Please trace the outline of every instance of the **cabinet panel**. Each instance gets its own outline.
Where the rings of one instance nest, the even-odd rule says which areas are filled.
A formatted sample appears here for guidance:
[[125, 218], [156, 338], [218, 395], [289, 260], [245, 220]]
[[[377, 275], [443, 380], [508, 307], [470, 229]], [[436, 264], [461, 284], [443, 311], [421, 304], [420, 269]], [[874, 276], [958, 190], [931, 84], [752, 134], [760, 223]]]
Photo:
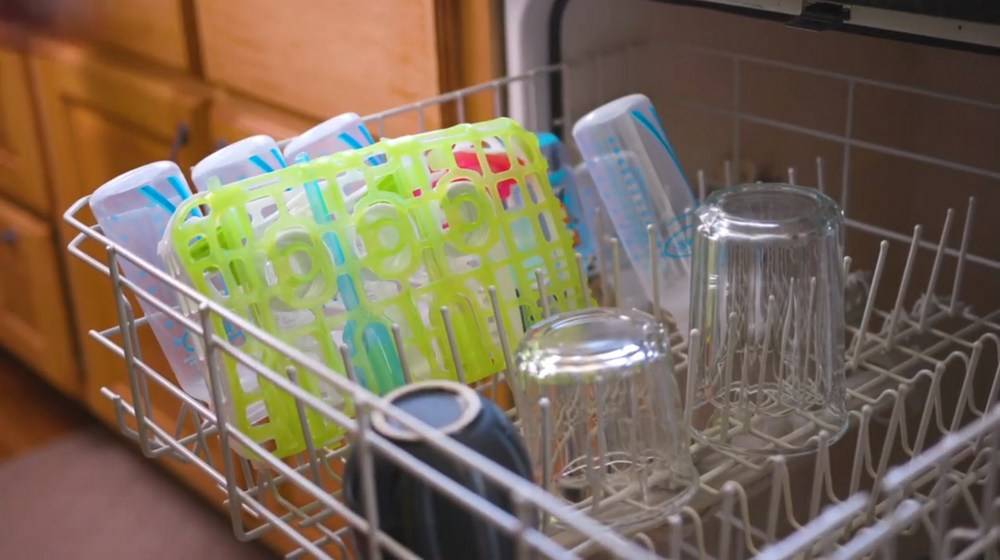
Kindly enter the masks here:
[[[204, 87], [178, 77], [156, 76], [108, 62], [83, 56], [79, 51], [63, 48], [33, 56], [31, 64], [38, 86], [43, 128], [47, 139], [55, 205], [62, 210], [116, 175], [151, 161], [166, 159], [173, 154], [185, 170], [207, 152], [207, 118], [208, 96]], [[118, 323], [108, 278], [66, 253], [69, 290], [82, 348], [86, 398], [94, 405], [108, 407], [98, 396], [100, 387], [121, 382], [125, 375], [124, 362], [85, 335], [88, 329], [103, 329]], [[144, 356], [159, 367], [165, 367], [165, 361], [148, 329], [140, 329]], [[103, 261], [106, 257], [104, 249], [89, 241], [86, 250]], [[76, 233], [68, 227], [62, 227], [62, 242], [66, 243]]]
[[0, 45], [0, 194], [40, 214], [46, 214], [50, 207], [49, 195], [45, 187], [44, 168], [32, 101], [26, 56], [19, 50]]
[[237, 141], [249, 136], [261, 134], [268, 135], [279, 141], [298, 135], [315, 124], [316, 120], [287, 112], [220, 91], [216, 91], [213, 96], [210, 118], [211, 139], [214, 146], [219, 146]]
[[[279, 5], [269, 0], [248, 0], [241, 2], [196, 2], [196, 9], [203, 67], [208, 80], [236, 89], [253, 97], [322, 119], [344, 112], [354, 112], [365, 115], [429, 97], [440, 91], [435, 0], [397, 0], [374, 2], [363, 0], [290, 0]], [[411, 133], [417, 120], [414, 114], [386, 121], [386, 133]], [[436, 127], [441, 121], [435, 107], [426, 111], [425, 126]]]
[[15, 7], [22, 15], [34, 23], [47, 29], [101, 44], [119, 48], [177, 69], [189, 69], [191, 65], [189, 37], [195, 33], [192, 25], [188, 24], [184, 13], [190, 9], [189, 0], [14, 0]]
[[70, 333], [70, 321], [60, 277], [56, 245], [49, 224], [6, 202], [0, 201], [0, 280], [0, 344], [65, 392], [75, 395], [80, 389], [80, 380], [75, 358], [75, 350]]

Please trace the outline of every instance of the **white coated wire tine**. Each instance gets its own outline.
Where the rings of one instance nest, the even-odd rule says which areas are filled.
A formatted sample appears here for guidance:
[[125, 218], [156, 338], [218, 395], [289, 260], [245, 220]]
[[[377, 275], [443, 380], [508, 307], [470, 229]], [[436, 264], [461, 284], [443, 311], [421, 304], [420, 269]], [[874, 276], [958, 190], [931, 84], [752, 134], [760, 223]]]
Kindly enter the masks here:
[[925, 331], [928, 313], [933, 302], [937, 283], [940, 272], [942, 259], [949, 235], [954, 212], [950, 207], [947, 211], [940, 239], [935, 256], [920, 312], [918, 329], [921, 333]]
[[513, 490], [510, 497], [512, 506], [518, 519], [519, 523], [515, 532], [515, 558], [518, 560], [528, 560], [532, 558], [530, 547], [525, 537], [525, 533], [532, 527], [533, 523], [534, 512], [530, 506], [516, 490]]
[[513, 359], [509, 341], [496, 287], [491, 285], [487, 290], [491, 304], [499, 341], [505, 362], [503, 372], [507, 383], [514, 397], [515, 403], [524, 402], [522, 390], [513, 373]]
[[[597, 478], [596, 469], [594, 462], [594, 454], [591, 448], [592, 443], [584, 443], [583, 453], [584, 459], [585, 476], [591, 493], [590, 497], [591, 501], [589, 511], [593, 514], [597, 514], [600, 509], [602, 493], [600, 484]], [[589, 435], [589, 427], [579, 422], [577, 425], [572, 427], [576, 432], [577, 439], [581, 442], [591, 442]]]
[[[643, 443], [640, 438], [638, 422], [630, 422], [628, 427], [629, 435], [629, 453], [633, 464], [639, 464], [643, 460]], [[627, 388], [627, 396], [630, 418], [641, 418], [640, 411], [639, 398], [633, 385], [629, 384]], [[639, 485], [638, 496], [642, 503], [648, 503], [648, 473], [643, 469], [639, 469], [638, 480]], [[598, 424], [599, 436], [602, 442], [607, 440], [603, 422]], [[606, 450], [602, 450], [603, 454], [607, 454]], [[672, 368], [667, 368], [667, 371], [672, 371]]]
[[868, 451], [867, 441], [868, 439], [868, 428], [872, 414], [872, 407], [866, 404], [861, 407], [861, 418], [859, 424], [850, 477], [848, 495], [854, 495], [858, 490], [865, 458]]
[[[923, 450], [925, 439], [930, 423], [930, 415], [922, 415], [921, 420], [917, 428], [917, 433], [915, 442], [913, 445], [915, 449]], [[934, 375], [931, 381], [932, 385], [936, 387], [940, 385], [941, 378], [940, 373], [946, 369], [944, 362], [938, 362], [934, 368]], [[930, 409], [935, 406], [935, 392], [929, 392], [925, 404], [925, 408]]]
[[412, 372], [411, 371], [402, 338], [401, 328], [399, 324], [393, 323], [391, 326], [391, 331], [394, 343], [399, 360], [403, 377], [405, 383], [409, 384], [413, 382]]
[[825, 178], [824, 159], [820, 156], [815, 157], [816, 168], [817, 184], [817, 188], [820, 192], [825, 194]]
[[588, 280], [587, 268], [582, 255], [578, 251], [575, 255], [575, 259], [580, 281], [580, 286], [579, 286], [581, 302], [580, 303], [581, 307], [588, 307], [590, 304], [590, 299], [591, 297]]
[[233, 461], [233, 454], [230, 443], [231, 431], [226, 416], [225, 397], [222, 374], [219, 370], [219, 360], [214, 359], [217, 346], [213, 337], [212, 312], [206, 304], [202, 303], [198, 307], [201, 326], [202, 341], [208, 373], [209, 390], [220, 436], [219, 440], [221, 449], [231, 524], [237, 535], [243, 535], [242, 501], [236, 485], [235, 467]]
[[370, 412], [368, 403], [361, 402], [356, 404], [357, 426], [354, 442], [361, 472], [361, 483], [362, 505], [369, 532], [367, 540], [367, 558], [379, 560], [383, 557], [379, 543], [378, 535], [379, 531], [376, 480], [374, 470], [374, 460], [369, 442], [368, 433], [371, 428]]
[[947, 477], [951, 470], [951, 462], [949, 456], [946, 459], [938, 464], [936, 470], [936, 480], [933, 486], [931, 494], [932, 499], [943, 506], [935, 508], [935, 512], [933, 528], [929, 533], [933, 547], [932, 558], [944, 558], [944, 547], [945, 541], [944, 534], [948, 527], [948, 512], [951, 509], [944, 504], [947, 487]]
[[543, 271], [537, 268], [534, 272], [534, 277], [543, 315], [543, 318], [548, 318], [551, 314], [550, 304], [545, 283], [545, 277]]
[[189, 405], [186, 402], [181, 404], [175, 423], [175, 429], [173, 434], [175, 438], [183, 438], [184, 428], [189, 417], [193, 416], [192, 422], [195, 426], [199, 424], [196, 414], [191, 409]]
[[733, 516], [736, 498], [736, 483], [732, 481], [727, 481], [722, 488], [722, 504], [719, 512], [720, 520], [720, 540], [718, 560], [728, 560], [730, 556], [732, 546]]
[[493, 115], [494, 119], [503, 115], [501, 100], [501, 85], [498, 83], [493, 86], [492, 103]]
[[[833, 560], [851, 560], [869, 557], [870, 553], [883, 546], [885, 540], [894, 541], [894, 537], [902, 526], [906, 525], [920, 513], [922, 509], [917, 501], [911, 499], [903, 502], [896, 510], [889, 513], [888, 517], [880, 521], [875, 525], [858, 533], [855, 537], [832, 553], [829, 558]], [[867, 495], [859, 494], [834, 507], [846, 510], [858, 508], [851, 505], [866, 501]], [[895, 560], [897, 556], [893, 555], [888, 557]]]
[[[135, 381], [139, 391], [135, 396], [134, 401], [137, 404], [141, 403], [144, 411], [153, 411], [153, 406], [149, 394], [147, 376], [140, 373], [137, 366], [142, 359], [141, 345], [136, 328], [133, 307], [122, 291], [121, 303], [124, 309], [127, 327], [123, 335], [131, 340], [133, 373], [135, 371]], [[154, 458], [169, 450], [166, 446], [159, 444], [154, 435], [153, 442], [147, 441], [143, 442], [148, 446], [148, 453], [150, 458]], [[149, 417], [144, 417], [144, 421], [149, 421]], [[127, 354], [126, 361], [130, 361]], [[155, 447], [150, 444], [155, 443]]]
[[[893, 403], [893, 407], [885, 437], [885, 441], [893, 441], [899, 429], [900, 418], [905, 407], [906, 400], [906, 396], [909, 392], [909, 386], [904, 384], [899, 386], [898, 391], [898, 396]], [[887, 469], [889, 459], [894, 446], [887, 445], [882, 447], [872, 486], [874, 496], [882, 489], [882, 481]], [[869, 521], [874, 517], [877, 504], [877, 500], [870, 500], [864, 520]]]
[[343, 344], [339, 344], [338, 348], [345, 371], [345, 376], [353, 382], [360, 385], [365, 386], [365, 384], [361, 383], [357, 376], [357, 373], [354, 367], [352, 357], [351, 359], [349, 348]]
[[893, 347], [896, 328], [899, 319], [899, 315], [902, 313], [906, 295], [918, 249], [922, 229], [922, 225], [916, 225], [913, 231], [913, 235], [907, 256], [901, 281], [899, 287], [894, 307], [889, 317], [887, 333], [885, 339], [885, 348], [890, 349]]
[[[750, 399], [750, 361], [744, 353], [744, 359], [741, 360], [740, 371], [739, 423], [741, 427], [741, 431], [745, 433], [750, 433], [751, 427], [751, 417], [752, 413]], [[752, 325], [747, 324], [745, 327], [747, 331], [747, 336], [749, 339], [755, 339]], [[751, 340], [750, 343], [754, 344], [757, 340]]]
[[795, 286], [795, 277], [789, 279], [789, 296], [782, 324], [781, 335], [778, 345], [778, 350], [779, 354], [778, 359], [777, 380], [777, 395], [776, 399], [779, 406], [783, 403], [785, 388], [785, 381], [786, 359], [785, 351], [787, 347], [791, 346], [791, 331], [793, 327], [794, 320]]
[[466, 123], [466, 117], [465, 96], [461, 93], [456, 96], [456, 105], [457, 123]]
[[698, 199], [699, 203], [704, 203], [707, 195], [707, 189], [706, 182], [705, 173], [703, 169], [697, 169], [697, 177]]
[[1000, 473], [1000, 430], [995, 429], [990, 431], [988, 436], [989, 440], [986, 447], [989, 451], [989, 466], [981, 497], [981, 503], [980, 508], [983, 518], [982, 528], [991, 528], [996, 526], [996, 509], [994, 505], [997, 494], [998, 479], [998, 473]]
[[724, 182], [727, 187], [733, 185], [733, 167], [732, 160], [725, 160], [723, 165], [724, 177]]
[[600, 211], [597, 216], [597, 256], [599, 277], [602, 290], [601, 295], [601, 305], [609, 308], [611, 293], [605, 253], [605, 247], [607, 240], [605, 233], [606, 230], [605, 215]]
[[851, 359], [849, 365], [852, 368], [857, 366], [859, 356], [865, 341], [868, 325], [871, 317], [878, 288], [882, 275], [885, 263], [888, 246], [888, 241], [884, 240], [880, 244], [879, 251], [869, 291], [860, 326], [855, 338], [855, 342]]
[[441, 306], [439, 311], [441, 315], [446, 335], [450, 353], [455, 370], [457, 379], [461, 384], [466, 384], [466, 379], [464, 370], [460, 355], [448, 306]]
[[597, 486], [603, 493], [605, 486], [605, 476], [607, 472], [607, 463], [608, 455], [605, 429], [605, 425], [607, 394], [606, 382], [602, 380], [595, 384], [594, 389], [596, 404], [596, 424], [595, 437], [597, 448], [597, 463], [594, 474]]
[[656, 547], [652, 540], [647, 534], [643, 532], [639, 532], [632, 537], [642, 546], [653, 555], [655, 555]]
[[787, 177], [788, 183], [792, 185], [796, 185], [796, 169], [793, 167], [788, 167], [787, 172]]
[[817, 452], [812, 479], [812, 486], [809, 505], [809, 519], [814, 519], [819, 512], [822, 499], [822, 491], [825, 473], [824, 468], [826, 462], [824, 460], [825, 456], [828, 451], [828, 443], [829, 433], [822, 429], [817, 436], [818, 441]]
[[[193, 450], [196, 455], [200, 452], [204, 459], [210, 466], [214, 467], [212, 455], [209, 451], [203, 421], [201, 415], [196, 411], [192, 411], [192, 420], [196, 433], [197, 444]], [[184, 402], [184, 406], [191, 408], [189, 403]]]
[[685, 397], [683, 409], [684, 423], [689, 440], [693, 433], [693, 424], [694, 398], [696, 385], [701, 376], [702, 362], [701, 334], [698, 329], [691, 329], [689, 339], [689, 347], [687, 373], [685, 387]]
[[241, 455], [238, 459], [238, 463], [242, 474], [246, 483], [247, 488], [254, 489], [260, 484], [264, 482], [264, 477], [268, 475], [262, 473], [260, 477], [262, 481], [259, 483], [255, 481], [254, 472], [249, 460]]
[[617, 237], [611, 236], [610, 241], [612, 252], [614, 295], [614, 304], [616, 307], [621, 305], [622, 301], [621, 296], [622, 295], [621, 276], [620, 245], [619, 241]]
[[[301, 399], [294, 395], [293, 397], [300, 427], [306, 447], [311, 477], [316, 484], [320, 484], [322, 479], [318, 461], [318, 457], [315, 446], [309, 423], [306, 409]], [[299, 385], [297, 368], [292, 365], [286, 366], [286, 373], [292, 383]]]
[[811, 320], [814, 315], [816, 291], [816, 285], [817, 279], [813, 275], [810, 279], [808, 295], [806, 317], [804, 322], [806, 331], [803, 337], [803, 362], [801, 372], [801, 381], [807, 384], [810, 352], [812, 345], [812, 338], [814, 330], [814, 322]]
[[648, 240], [648, 249], [650, 265], [650, 277], [652, 292], [653, 316], [658, 321], [662, 321], [659, 287], [658, 260], [658, 246], [656, 236], [656, 232], [653, 224], [648, 224], [646, 228]]
[[[995, 376], [991, 385], [987, 398], [986, 405], [982, 410], [986, 412], [990, 411], [993, 407], [998, 394], [998, 389], [1000, 389], [1000, 376]], [[996, 347], [1000, 352], [1000, 338], [991, 338], [996, 345]], [[984, 335], [977, 343], [986, 339], [990, 338], [990, 335]], [[976, 355], [975, 348], [974, 350], [974, 356]]]
[[683, 526], [683, 519], [681, 515], [675, 513], [668, 516], [667, 521], [669, 529], [669, 554], [668, 558], [672, 560], [681, 560], [682, 556]]
[[766, 313], [762, 346], [757, 385], [758, 389], [755, 401], [755, 410], [761, 403], [767, 370], [767, 357], [770, 350], [773, 326], [776, 314], [776, 297], [772, 294], [768, 296]]
[[779, 513], [782, 504], [781, 500], [786, 472], [785, 464], [785, 457], [778, 455], [772, 455], [768, 459], [772, 469], [771, 476], [771, 491], [768, 506], [768, 512], [766, 530], [767, 543], [773, 543], [776, 538]]
[[949, 307], [949, 312], [953, 317], [957, 312], [957, 308], [959, 300], [968, 246], [970, 240], [974, 215], [976, 197], [969, 197], [968, 204], [958, 256], [952, 290], [951, 301]]
[[[965, 363], [965, 373], [958, 399], [955, 409], [953, 413], [950, 431], [955, 432], [961, 428], [963, 416], [970, 411], [974, 411], [975, 407], [973, 401], [972, 389], [975, 373], [978, 369], [979, 361], [982, 355], [983, 348], [983, 344], [982, 340], [977, 340], [973, 345], [971, 353]], [[959, 354], [961, 357], [965, 354]]]
[[126, 412], [126, 404], [120, 395], [116, 394], [105, 387], [101, 391], [103, 396], [110, 398], [114, 407], [115, 413], [116, 423], [120, 432], [132, 440], [138, 442], [138, 435], [136, 431], [131, 429], [131, 427], [127, 424], [125, 416]]
[[548, 397], [543, 397], [538, 400], [538, 405], [540, 413], [542, 449], [541, 454], [542, 476], [542, 487], [547, 491], [551, 491], [551, 475], [550, 468], [552, 460], [552, 452], [554, 447], [550, 403]]
[[732, 373], [734, 362], [736, 344], [734, 339], [737, 328], [736, 323], [737, 313], [731, 312], [729, 316], [728, 328], [729, 332], [727, 337], [723, 379], [723, 390], [720, 396], [722, 402], [720, 422], [720, 434], [722, 442], [728, 443], [729, 439], [731, 398], [730, 394], [732, 383]]
[[156, 455], [152, 444], [148, 422], [147, 409], [149, 402], [145, 395], [136, 363], [136, 348], [138, 341], [129, 319], [131, 307], [124, 292], [122, 280], [118, 263], [118, 253], [116, 247], [111, 244], [105, 247], [108, 257], [108, 268], [111, 281], [117, 317], [119, 325], [130, 392], [132, 393], [137, 428], [136, 433], [138, 443], [144, 456], [152, 458]]
[[499, 386], [500, 374], [495, 372], [490, 378], [490, 397], [494, 402], [498, 402], [499, 392]]
[[843, 271], [845, 282], [850, 273], [851, 266], [852, 262], [852, 258], [849, 256], [845, 256], [843, 259]]

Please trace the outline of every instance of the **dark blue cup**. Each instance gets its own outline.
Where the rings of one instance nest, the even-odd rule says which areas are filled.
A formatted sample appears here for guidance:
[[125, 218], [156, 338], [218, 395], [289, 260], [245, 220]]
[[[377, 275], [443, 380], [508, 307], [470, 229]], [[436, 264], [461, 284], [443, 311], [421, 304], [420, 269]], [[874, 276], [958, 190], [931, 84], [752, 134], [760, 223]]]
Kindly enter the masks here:
[[[399, 467], [372, 449], [379, 528], [424, 559], [443, 560], [460, 559], [503, 560], [514, 556], [514, 541], [493, 525]], [[385, 396], [387, 401], [509, 470], [530, 480], [531, 464], [518, 431], [496, 405], [465, 385], [446, 381], [430, 381], [401, 387]], [[399, 423], [377, 411], [372, 414], [372, 426], [380, 434], [411, 455], [508, 512], [515, 513], [508, 491], [488, 481], [482, 474], [455, 462], [424, 442], [419, 436]], [[352, 453], [346, 465], [343, 490], [345, 501], [354, 511], [363, 516], [361, 476], [357, 455]], [[365, 535], [357, 533], [361, 555], [367, 550]]]

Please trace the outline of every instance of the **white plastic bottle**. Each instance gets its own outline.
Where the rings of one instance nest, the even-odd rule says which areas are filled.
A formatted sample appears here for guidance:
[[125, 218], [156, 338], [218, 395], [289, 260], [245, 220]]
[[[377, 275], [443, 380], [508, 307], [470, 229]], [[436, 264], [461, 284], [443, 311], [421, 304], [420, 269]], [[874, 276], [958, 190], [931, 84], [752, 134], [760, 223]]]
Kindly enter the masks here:
[[202, 192], [218, 187], [286, 167], [286, 162], [275, 140], [267, 135], [257, 135], [246, 138], [223, 147], [202, 159], [191, 170], [192, 181], [197, 189]]
[[[573, 136], [608, 213], [614, 230], [632, 267], [636, 272], [647, 298], [652, 302], [655, 273], [660, 305], [672, 314], [682, 334], [687, 334], [690, 284], [690, 257], [691, 253], [689, 213], [695, 205], [695, 199], [655, 110], [648, 98], [640, 94], [633, 94], [610, 102], [592, 111], [577, 122], [573, 130]], [[657, 252], [651, 259], [647, 229], [649, 224], [653, 224]]]
[[[110, 180], [96, 190], [90, 197], [89, 204], [104, 234], [118, 245], [148, 263], [165, 272], [166, 266], [157, 251], [157, 246], [177, 206], [192, 194], [177, 165], [169, 161], [158, 161], [132, 170]], [[139, 297], [138, 301], [181, 387], [193, 396], [207, 402], [209, 395], [204, 373], [204, 363], [193, 336], [177, 321], [158, 309], [146, 299]], [[182, 313], [178, 291], [123, 256], [119, 256], [118, 262], [126, 278], [177, 312]]]

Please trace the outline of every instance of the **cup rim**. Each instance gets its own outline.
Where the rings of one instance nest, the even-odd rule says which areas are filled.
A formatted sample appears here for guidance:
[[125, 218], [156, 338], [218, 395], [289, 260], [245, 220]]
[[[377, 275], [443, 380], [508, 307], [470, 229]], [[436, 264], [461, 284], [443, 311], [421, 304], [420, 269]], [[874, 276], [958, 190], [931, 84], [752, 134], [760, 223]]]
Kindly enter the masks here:
[[[467, 385], [445, 380], [429, 380], [402, 386], [384, 395], [381, 399], [388, 404], [392, 405], [401, 398], [410, 394], [430, 390], [444, 390], [449, 391], [458, 396], [465, 406], [458, 418], [442, 427], [431, 427], [446, 435], [451, 435], [463, 429], [479, 416], [482, 409], [482, 404], [476, 391]], [[384, 436], [394, 440], [417, 441], [424, 439], [421, 435], [404, 426], [392, 423], [383, 410], [377, 409], [372, 412], [372, 425], [374, 429]]]
[[[824, 235], [832, 229], [838, 229], [843, 220], [843, 212], [834, 200], [815, 189], [782, 183], [752, 183], [731, 186], [711, 193], [697, 211], [699, 222], [698, 228], [701, 233], [721, 237], [797, 237], [814, 234]], [[740, 206], [755, 195], [759, 197], [771, 197], [786, 204], [785, 208], [772, 207], [756, 209], [750, 205]]]

